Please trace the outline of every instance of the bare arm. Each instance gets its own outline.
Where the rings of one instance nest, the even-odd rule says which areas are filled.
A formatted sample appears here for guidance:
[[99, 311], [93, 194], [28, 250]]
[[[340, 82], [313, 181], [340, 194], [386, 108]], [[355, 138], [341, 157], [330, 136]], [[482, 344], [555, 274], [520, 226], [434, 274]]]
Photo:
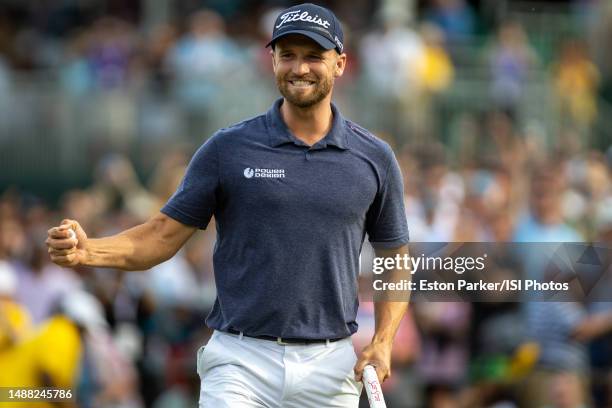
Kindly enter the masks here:
[[[114, 268], [125, 270], [145, 270], [165, 261], [174, 255], [192, 235], [196, 231], [196, 227], [185, 225], [169, 217], [162, 213], [158, 213], [144, 223], [110, 237], [95, 239], [89, 239], [79, 223], [73, 220], [64, 220], [60, 226], [51, 228], [48, 232], [47, 244], [49, 253], [52, 261], [61, 266], [74, 266], [79, 265]], [[76, 233], [76, 237], [72, 236], [70, 229]]]
[[574, 329], [572, 333], [572, 337], [577, 340], [583, 342], [588, 342], [611, 331], [612, 331], [612, 312], [608, 312], [606, 313], [601, 313], [587, 317], [580, 322]]
[[[356, 378], [360, 382], [363, 369], [366, 365], [370, 364], [375, 366], [380, 382], [384, 381], [390, 376], [391, 370], [391, 353], [393, 341], [400, 325], [400, 323], [408, 308], [408, 296], [404, 301], [392, 301], [388, 300], [382, 301], [375, 301], [375, 332], [371, 343], [363, 351], [355, 367]], [[398, 254], [403, 257], [408, 254], [408, 247], [404, 246], [397, 249], [389, 250], [376, 250], [376, 257], [394, 257]], [[388, 282], [410, 277], [409, 271], [403, 270], [396, 270], [385, 272], [393, 275], [387, 280]]]

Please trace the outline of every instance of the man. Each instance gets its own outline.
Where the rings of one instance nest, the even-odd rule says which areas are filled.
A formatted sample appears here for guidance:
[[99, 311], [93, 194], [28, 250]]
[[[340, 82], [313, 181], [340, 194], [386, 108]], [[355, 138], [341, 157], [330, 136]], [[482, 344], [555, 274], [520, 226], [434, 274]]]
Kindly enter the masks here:
[[[197, 228], [206, 228], [213, 214], [216, 220], [217, 236], [214, 258], [217, 298], [206, 324], [216, 330], [208, 344], [198, 352], [198, 371], [202, 380], [200, 404], [207, 407], [357, 407], [361, 388], [359, 382], [365, 364], [375, 365], [380, 381], [389, 377], [392, 340], [408, 304], [404, 302], [376, 302], [376, 330], [372, 341], [357, 360], [349, 337], [358, 330], [355, 320], [358, 304], [357, 282], [360, 251], [366, 232], [381, 256], [405, 253], [408, 240], [400, 170], [390, 147], [362, 128], [343, 118], [331, 101], [334, 80], [342, 75], [346, 64], [341, 24], [330, 10], [307, 3], [283, 11], [276, 20], [270, 45], [276, 82], [282, 97], [265, 114], [218, 131], [197, 151], [178, 190], [158, 214], [145, 223], [109, 238], [89, 239], [75, 220], [65, 220], [60, 226], [49, 230], [48, 246], [53, 261], [66, 267], [78, 264], [136, 270], [147, 269], [173, 256]], [[70, 229], [76, 230], [76, 239], [70, 238]]]

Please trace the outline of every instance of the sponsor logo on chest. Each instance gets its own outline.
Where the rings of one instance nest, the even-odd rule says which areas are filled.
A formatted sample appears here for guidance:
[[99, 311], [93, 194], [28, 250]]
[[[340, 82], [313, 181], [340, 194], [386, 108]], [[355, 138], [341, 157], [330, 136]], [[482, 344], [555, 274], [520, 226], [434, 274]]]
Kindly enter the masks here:
[[258, 168], [254, 168], [246, 167], [243, 172], [244, 177], [248, 179], [255, 178], [285, 178], [285, 169]]

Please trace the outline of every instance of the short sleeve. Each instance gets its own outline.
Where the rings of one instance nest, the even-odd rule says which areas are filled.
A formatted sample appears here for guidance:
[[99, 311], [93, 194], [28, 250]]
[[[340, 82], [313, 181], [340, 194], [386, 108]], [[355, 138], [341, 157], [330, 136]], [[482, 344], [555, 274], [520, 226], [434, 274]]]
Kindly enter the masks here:
[[384, 181], [373, 202], [370, 207], [366, 216], [366, 231], [374, 248], [397, 248], [408, 243], [409, 237], [406, 213], [405, 214], [403, 183], [402, 177], [399, 165], [392, 152], [390, 152], [390, 160]]
[[219, 184], [219, 171], [218, 154], [214, 136], [202, 145], [194, 155], [178, 188], [161, 210], [161, 212], [186, 225], [194, 226], [202, 229], [206, 228], [215, 211], [216, 207]]

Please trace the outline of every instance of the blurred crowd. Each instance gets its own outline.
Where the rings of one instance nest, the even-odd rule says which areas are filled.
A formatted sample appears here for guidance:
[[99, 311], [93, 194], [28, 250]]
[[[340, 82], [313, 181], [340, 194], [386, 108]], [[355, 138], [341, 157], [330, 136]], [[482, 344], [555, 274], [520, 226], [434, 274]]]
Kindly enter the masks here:
[[[547, 110], [548, 123], [555, 122], [553, 142], [560, 138], [572, 140], [574, 145], [604, 147], [608, 133], [599, 120], [612, 112], [612, 62], [605, 50], [611, 35], [612, 7], [609, 2], [594, 0], [558, 1], [530, 8], [532, 15], [547, 23], [547, 10], [561, 9], [569, 16], [565, 24], [548, 24], [545, 31], [525, 17], [526, 13], [518, 6], [512, 9], [512, 2], [495, 2], [459, 0], [362, 0], [353, 2], [325, 1], [339, 16], [345, 26], [349, 65], [338, 90], [339, 102], [346, 110], [360, 115], [368, 127], [388, 134], [399, 147], [417, 141], [436, 139], [448, 142], [455, 131], [456, 111], [482, 114], [492, 110], [502, 111], [523, 127], [532, 119], [523, 115], [533, 109]], [[241, 105], [242, 101], [273, 98], [270, 57], [263, 46], [269, 39], [274, 18], [287, 1], [161, 1], [66, 1], [30, 2], [8, 1], [0, 3], [0, 87], [8, 96], [15, 79], [39, 73], [61, 89], [62, 98], [83, 103], [95, 97], [95, 110], [87, 115], [100, 122], [93, 128], [107, 127], [109, 141], [120, 147], [134, 138], [133, 132], [143, 132], [146, 138], [184, 138], [193, 142], [201, 140], [212, 129], [207, 126], [215, 116]], [[474, 76], [482, 92], [462, 91]], [[449, 102], [449, 96], [458, 93], [468, 100]], [[533, 92], [545, 93], [533, 101]], [[474, 95], [479, 95], [480, 105], [473, 103]], [[237, 94], [227, 99], [229, 89]], [[356, 96], [364, 102], [355, 104]]]
[[[215, 227], [197, 233], [174, 258], [148, 271], [130, 273], [90, 268], [61, 269], [49, 262], [44, 242], [47, 230], [65, 218], [77, 219], [92, 238], [113, 234], [144, 221], [164, 204], [179, 183], [190, 157], [215, 115], [229, 83], [238, 84], [247, 103], [252, 89], [270, 79], [267, 92], [274, 95], [269, 56], [263, 47], [281, 2], [202, 1], [111, 1], [1, 2], [0, 7], [0, 90], [12, 88], [18, 75], [45, 72], [78, 102], [95, 97], [98, 110], [107, 112], [112, 134], [102, 156], [89, 163], [92, 175], [86, 186], [63, 191], [54, 202], [16, 184], [0, 189], [0, 385], [52, 386], [76, 389], [78, 407], [192, 407], [197, 405], [199, 383], [194, 355], [210, 334], [203, 321], [215, 298], [212, 264]], [[547, 53], [518, 18], [505, 18], [494, 2], [453, 0], [371, 2], [327, 2], [346, 24], [350, 68], [338, 84], [337, 102], [349, 118], [360, 120], [393, 145], [404, 174], [406, 212], [412, 242], [612, 242], [612, 137], [597, 126], [612, 99], [612, 61], [607, 50], [612, 34], [612, 8], [608, 1], [559, 2], [576, 21]], [[565, 408], [612, 407], [612, 306], [607, 303], [505, 303], [417, 302], [398, 332], [393, 357], [393, 376], [384, 386], [389, 407], [475, 407]], [[128, 118], [136, 109], [123, 97], [130, 92], [145, 92], [159, 96], [140, 119], [151, 144], [164, 138], [163, 149], [131, 151], [124, 146], [134, 139]], [[448, 96], [465, 74], [484, 71], [483, 108], [448, 113]], [[541, 81], [549, 85], [545, 103], [555, 115], [555, 128], [531, 121], [524, 108], [526, 94]], [[357, 351], [368, 342], [373, 331], [373, 305], [364, 297], [359, 314], [360, 331], [353, 337]], [[531, 277], [543, 273], [530, 257], [508, 261], [520, 264]], [[141, 163], [152, 163], [143, 177]]]

